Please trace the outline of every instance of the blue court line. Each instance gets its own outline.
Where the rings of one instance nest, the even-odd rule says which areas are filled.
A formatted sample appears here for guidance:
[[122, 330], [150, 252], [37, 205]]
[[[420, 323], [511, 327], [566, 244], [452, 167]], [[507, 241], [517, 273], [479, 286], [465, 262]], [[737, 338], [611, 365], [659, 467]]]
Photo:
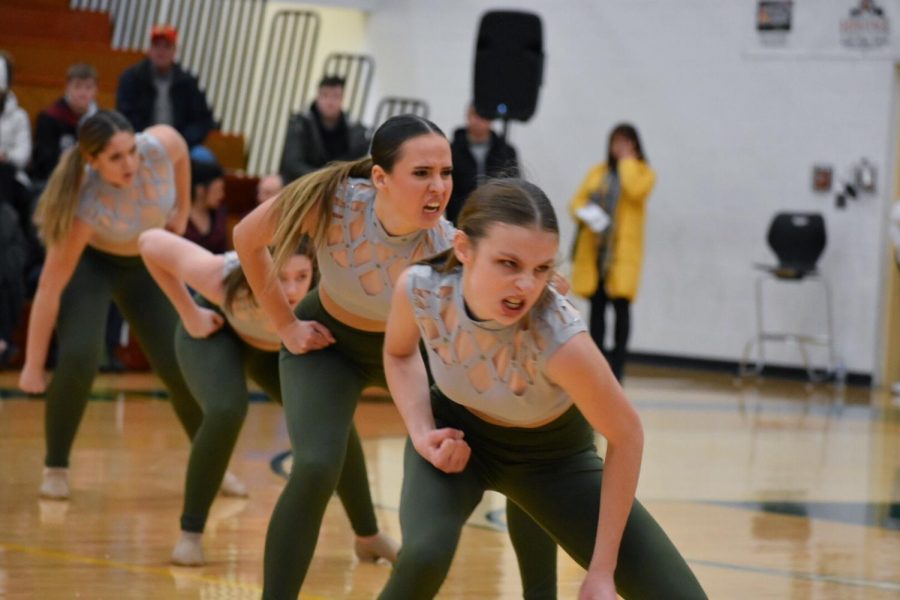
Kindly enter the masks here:
[[[105, 390], [93, 390], [89, 396], [89, 400], [94, 401], [114, 401], [118, 399], [120, 395], [124, 395], [144, 397], [156, 399], [165, 399], [169, 398], [168, 391], [161, 389], [128, 389], [117, 388]], [[16, 388], [0, 388], [0, 400], [5, 399], [12, 399], [44, 401], [44, 394], [27, 394]]]
[[[762, 399], [751, 399], [742, 404], [733, 400], [718, 400], [714, 402], [649, 400], [632, 400], [636, 408], [648, 410], [698, 412], [740, 412], [749, 414], [807, 414], [811, 416], [834, 417], [841, 419], [867, 420], [874, 421], [881, 420], [900, 421], [900, 406], [875, 406], [854, 403], [846, 404], [816, 401], [805, 406], [802, 400], [793, 401]], [[133, 396], [153, 398], [169, 398], [169, 393], [164, 389], [137, 389], [115, 388], [92, 392], [89, 398], [95, 401], [114, 401], [122, 394]], [[23, 399], [42, 400], [44, 395], [33, 395], [27, 394], [16, 388], [0, 387], [0, 399]], [[268, 395], [261, 391], [249, 391], [250, 402], [264, 402], [269, 400]]]
[[810, 519], [845, 523], [855, 525], [876, 527], [882, 529], [900, 531], [900, 499], [888, 502], [838, 502], [810, 501], [806, 502], [786, 501], [693, 501], [698, 503], [772, 514]]
[[[860, 587], [892, 591], [900, 591], [900, 582], [857, 578], [761, 567], [698, 559], [686, 559], [689, 564], [737, 571], [757, 573], [774, 576], [855, 587]], [[502, 532], [506, 530], [505, 509], [496, 509], [486, 512], [485, 518], [489, 525], [467, 522], [466, 526]], [[894, 503], [805, 503], [819, 506], [832, 505], [839, 506], [848, 505], [857, 510], [869, 508], [863, 511], [867, 514], [872, 513], [871, 506], [885, 507], [889, 515], [894, 510], [900, 509], [900, 504]], [[758, 503], [744, 502], [726, 502], [714, 501], [698, 502], [690, 501], [691, 504], [710, 504], [735, 508], [742, 508], [759, 512], [778, 512]], [[283, 477], [288, 477], [284, 466], [285, 459], [291, 455], [291, 450], [277, 453], [270, 462], [273, 471]], [[783, 503], [769, 503], [776, 507], [781, 506], [786, 511], [780, 514], [809, 517], [798, 513], [801, 509], [788, 506], [795, 503], [781, 502]], [[376, 504], [377, 509], [396, 511], [398, 507]], [[815, 509], [809, 512], [817, 512], [816, 518], [822, 518], [823, 510]], [[831, 519], [849, 522], [844, 511], [845, 519]], [[886, 527], [891, 529], [900, 528], [895, 525]]]
[[288, 478], [288, 474], [284, 466], [285, 460], [292, 454], [292, 450], [286, 450], [277, 454], [271, 459], [270, 464], [272, 471], [276, 474], [286, 479]]
[[715, 568], [762, 574], [794, 579], [801, 579], [815, 582], [830, 583], [855, 587], [861, 587], [891, 591], [900, 591], [900, 582], [895, 581], [875, 580], [805, 572], [792, 570], [787, 570], [764, 567], [759, 567], [698, 559], [688, 559], [689, 564]]
[[[169, 395], [166, 389], [137, 389], [115, 388], [115, 389], [92, 391], [89, 397], [90, 401], [114, 401], [122, 394], [130, 396], [144, 397], [158, 399], [168, 399]], [[44, 400], [44, 394], [37, 395], [27, 394], [16, 388], [0, 388], [0, 400], [7, 399]], [[270, 400], [269, 396], [261, 391], [252, 390], [248, 392], [250, 402], [265, 402]]]
[[638, 409], [647, 410], [698, 412], [712, 412], [745, 413], [749, 416], [776, 414], [799, 415], [803, 414], [820, 417], [834, 417], [838, 419], [868, 420], [872, 421], [897, 418], [900, 414], [900, 407], [876, 407], [865, 404], [829, 404], [817, 402], [813, 404], [805, 405], [800, 401], [793, 402], [781, 400], [753, 400], [745, 402], [743, 406], [739, 403], [732, 400], [724, 401], [704, 402], [649, 400], [633, 400], [632, 404]]

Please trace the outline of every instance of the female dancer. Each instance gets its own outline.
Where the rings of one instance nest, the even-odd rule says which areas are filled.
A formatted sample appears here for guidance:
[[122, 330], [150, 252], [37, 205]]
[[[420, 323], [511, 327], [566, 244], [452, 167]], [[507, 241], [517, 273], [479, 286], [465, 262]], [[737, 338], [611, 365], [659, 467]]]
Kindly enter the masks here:
[[[639, 419], [571, 304], [548, 285], [558, 248], [558, 225], [550, 202], [537, 186], [518, 180], [497, 180], [479, 188], [465, 204], [451, 253], [405, 271], [396, 284], [385, 340], [384, 366], [390, 389], [408, 429], [400, 510], [403, 548], [381, 599], [432, 598], [438, 591], [449, 569], [463, 525], [486, 489], [498, 490], [534, 517], [567, 552], [587, 570], [580, 598], [698, 598], [706, 597], [691, 571], [660, 527], [634, 498], [642, 454], [643, 433]], [[595, 452], [594, 429], [609, 441], [605, 464]], [[419, 344], [423, 339], [435, 384], [430, 393]]]
[[[280, 373], [287, 424], [294, 453], [293, 468], [287, 484], [275, 508], [265, 541], [264, 598], [292, 598], [298, 595], [315, 549], [322, 517], [344, 463], [348, 437], [353, 435], [353, 416], [360, 393], [368, 385], [385, 385], [382, 364], [383, 333], [395, 278], [410, 263], [448, 249], [453, 229], [441, 216], [450, 195], [452, 164], [449, 144], [437, 125], [416, 116], [402, 115], [387, 120], [373, 135], [370, 157], [351, 162], [335, 163], [289, 184], [279, 196], [260, 205], [235, 228], [234, 242], [252, 290], [273, 323], [285, 347], [281, 352]], [[317, 254], [320, 281], [293, 312], [273, 277], [304, 235], [308, 235]], [[555, 572], [555, 563], [534, 573]], [[534, 537], [525, 531], [523, 544]], [[523, 578], [533, 570], [523, 568]], [[268, 250], [274, 243], [274, 257]]]
[[[245, 372], [275, 400], [281, 402], [278, 374], [278, 353], [280, 341], [270, 321], [261, 310], [252, 295], [234, 252], [216, 255], [194, 243], [164, 230], [150, 230], [140, 236], [141, 254], [151, 273], [172, 302], [181, 318], [175, 337], [175, 351], [186, 381], [203, 408], [203, 420], [193, 440], [186, 478], [180, 538], [172, 553], [172, 563], [189, 566], [205, 564], [201, 539], [210, 507], [222, 480], [248, 409], [248, 393]], [[365, 474], [362, 450], [358, 437], [351, 436], [343, 475], [337, 488], [357, 536], [355, 550], [360, 559], [396, 558], [397, 544], [379, 532]], [[279, 272], [278, 281], [289, 305], [294, 308], [306, 294], [314, 280], [313, 251], [304, 239]], [[186, 286], [193, 288], [201, 297], [194, 301]]]
[[[138, 253], [138, 235], [147, 229], [164, 226], [178, 233], [184, 232], [189, 210], [189, 166], [187, 145], [173, 128], [161, 124], [136, 135], [127, 119], [115, 111], [99, 111], [80, 125], [78, 146], [66, 152], [53, 172], [37, 206], [37, 221], [48, 250], [30, 314], [25, 362], [18, 381], [22, 390], [31, 394], [47, 391], [45, 421], [47, 451], [41, 496], [66, 500], [69, 495], [68, 477], [69, 455], [103, 351], [106, 316], [110, 300], [114, 301], [137, 336], [154, 369], [169, 390], [174, 409], [188, 435], [193, 437], [203, 414], [185, 384], [171, 348], [177, 315], [145, 268]], [[54, 324], [58, 341], [58, 358], [54, 376], [47, 388], [44, 366]]]

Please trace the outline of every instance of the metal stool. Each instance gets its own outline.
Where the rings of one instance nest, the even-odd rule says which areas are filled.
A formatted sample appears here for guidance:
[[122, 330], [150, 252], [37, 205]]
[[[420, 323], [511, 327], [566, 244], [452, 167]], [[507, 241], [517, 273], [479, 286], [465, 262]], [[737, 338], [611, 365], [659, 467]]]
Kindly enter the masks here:
[[[810, 381], [819, 382], [832, 378], [841, 381], [845, 378], [835, 350], [833, 324], [831, 290], [827, 280], [816, 270], [816, 264], [826, 245], [826, 237], [824, 220], [821, 214], [781, 212], [775, 215], [768, 231], [767, 240], [778, 260], [778, 265], [754, 265], [764, 272], [755, 281], [756, 335], [746, 342], [738, 374], [740, 378], [749, 373], [760, 375], [765, 367], [765, 344], [769, 342], [793, 343], [797, 345]], [[763, 291], [766, 282], [777, 282], [802, 283], [806, 281], [811, 282], [821, 287], [824, 296], [826, 315], [826, 332], [819, 334], [808, 334], [780, 331], [767, 331], [764, 319]], [[828, 363], [823, 367], [816, 368], [811, 365], [807, 346], [822, 346], [828, 348]], [[755, 346], [757, 350], [755, 365], [749, 368], [750, 356]]]

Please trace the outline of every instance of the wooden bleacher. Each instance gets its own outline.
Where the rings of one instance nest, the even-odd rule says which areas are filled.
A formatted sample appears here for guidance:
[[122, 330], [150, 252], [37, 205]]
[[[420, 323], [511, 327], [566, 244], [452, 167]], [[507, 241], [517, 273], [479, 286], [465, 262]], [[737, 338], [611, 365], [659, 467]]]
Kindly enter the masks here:
[[[109, 14], [76, 10], [69, 8], [69, 0], [0, 0], [2, 13], [0, 20], [0, 47], [11, 55], [14, 65], [13, 90], [20, 105], [28, 114], [33, 125], [40, 112], [49, 106], [63, 94], [67, 69], [74, 63], [90, 63], [97, 69], [99, 78], [97, 103], [100, 108], [114, 109], [117, 83], [123, 71], [144, 58], [144, 52], [115, 50], [111, 46], [113, 27]], [[229, 174], [225, 200], [231, 211], [233, 224], [255, 204], [255, 178], [245, 178], [242, 174], [246, 166], [246, 154], [243, 136], [213, 131], [205, 142]], [[146, 368], [147, 364], [138, 347], [132, 343], [123, 349], [120, 358], [127, 368]], [[23, 357], [26, 332], [24, 323], [13, 336], [21, 352], [12, 358], [12, 366], [19, 366]], [[27, 309], [24, 318], [27, 323]]]
[[[99, 77], [98, 104], [101, 108], [114, 108], [117, 83], [123, 71], [144, 58], [143, 52], [115, 50], [111, 48], [112, 24], [108, 14], [69, 9], [68, 0], [3, 0], [3, 17], [0, 21], [0, 47], [12, 55], [15, 66], [15, 79], [13, 88], [20, 105], [26, 110], [33, 124], [39, 112], [60, 97], [65, 86], [65, 75], [69, 66], [78, 62], [90, 63], [97, 69]], [[243, 171], [246, 166], [246, 153], [243, 137], [214, 131], [205, 142], [217, 156], [224, 168], [230, 171]]]

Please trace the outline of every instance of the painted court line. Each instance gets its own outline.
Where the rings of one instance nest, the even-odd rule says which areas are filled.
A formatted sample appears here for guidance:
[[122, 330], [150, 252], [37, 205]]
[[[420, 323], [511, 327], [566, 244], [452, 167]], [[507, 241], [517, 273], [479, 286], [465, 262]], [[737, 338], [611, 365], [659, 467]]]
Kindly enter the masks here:
[[[72, 563], [123, 570], [129, 572], [163, 577], [172, 579], [176, 578], [249, 591], [259, 594], [263, 589], [259, 586], [207, 575], [183, 572], [190, 568], [182, 567], [149, 567], [129, 563], [97, 558], [59, 551], [8, 543], [0, 543], [0, 550], [25, 554], [39, 558], [57, 560]], [[324, 597], [301, 594], [301, 600], [328, 600]], [[178, 569], [177, 575], [172, 569]]]
[[689, 564], [732, 570], [770, 575], [794, 579], [798, 579], [856, 587], [862, 587], [890, 591], [900, 591], [900, 582], [854, 578], [771, 568], [732, 564], [715, 561], [690, 559]]

